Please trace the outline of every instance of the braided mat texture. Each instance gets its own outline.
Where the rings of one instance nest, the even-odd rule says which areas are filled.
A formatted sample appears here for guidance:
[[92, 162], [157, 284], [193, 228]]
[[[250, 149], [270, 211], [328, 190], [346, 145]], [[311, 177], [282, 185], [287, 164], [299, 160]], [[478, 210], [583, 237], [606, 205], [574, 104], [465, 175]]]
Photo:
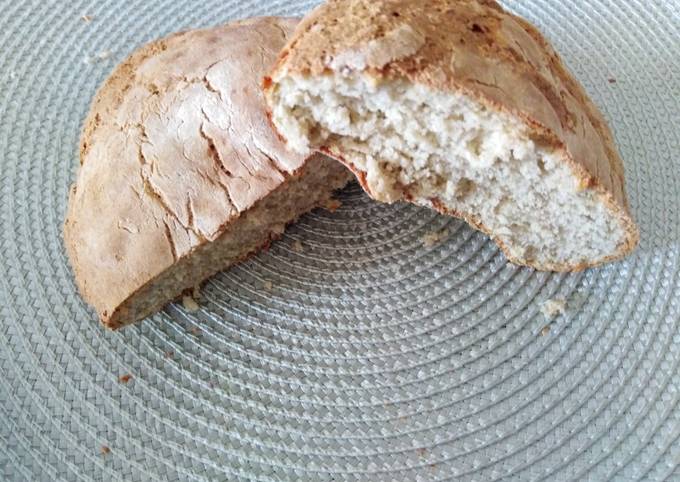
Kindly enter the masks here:
[[[142, 323], [120, 332], [106, 332], [77, 295], [62, 245], [61, 228], [68, 188], [76, 173], [79, 129], [95, 90], [117, 62], [142, 43], [177, 30], [206, 26], [249, 15], [303, 13], [315, 2], [238, 0], [0, 0], [0, 480], [335, 480], [680, 480], [680, 2], [647, 0], [519, 0], [505, 3], [544, 30], [611, 122], [623, 156], [633, 212], [641, 227], [642, 245], [635, 255], [620, 263], [574, 275], [545, 274], [509, 266], [492, 242], [458, 222], [409, 205], [383, 206], [371, 202], [354, 186], [342, 195], [343, 206], [335, 213], [315, 212], [303, 218], [270, 251], [216, 277], [203, 289], [198, 313], [175, 304]], [[549, 322], [541, 311], [546, 299], [566, 299], [566, 312]]]

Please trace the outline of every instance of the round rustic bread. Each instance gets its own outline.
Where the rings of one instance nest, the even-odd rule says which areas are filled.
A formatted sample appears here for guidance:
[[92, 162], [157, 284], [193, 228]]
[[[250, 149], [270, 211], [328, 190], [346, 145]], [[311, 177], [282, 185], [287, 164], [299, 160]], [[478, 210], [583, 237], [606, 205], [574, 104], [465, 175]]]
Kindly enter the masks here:
[[313, 208], [328, 202], [333, 191], [349, 181], [347, 170], [328, 158], [289, 151], [272, 130], [266, 116], [259, 83], [298, 21], [292, 18], [254, 18], [210, 29], [179, 33], [142, 47], [116, 68], [97, 94], [84, 126], [81, 144], [81, 165], [76, 184], [72, 187], [65, 227], [65, 242], [78, 285], [86, 301], [95, 307], [106, 326], [116, 328], [144, 317], [219, 270], [238, 261], [266, 245], [283, 230], [285, 224]]
[[541, 33], [526, 21], [505, 11], [494, 0], [329, 0], [303, 18], [264, 85], [272, 121], [292, 149], [319, 149], [345, 162], [373, 198], [387, 202], [404, 199], [461, 217], [493, 237], [511, 261], [547, 270], [578, 270], [624, 256], [635, 248], [639, 233], [630, 215], [625, 191], [623, 164], [605, 120]]

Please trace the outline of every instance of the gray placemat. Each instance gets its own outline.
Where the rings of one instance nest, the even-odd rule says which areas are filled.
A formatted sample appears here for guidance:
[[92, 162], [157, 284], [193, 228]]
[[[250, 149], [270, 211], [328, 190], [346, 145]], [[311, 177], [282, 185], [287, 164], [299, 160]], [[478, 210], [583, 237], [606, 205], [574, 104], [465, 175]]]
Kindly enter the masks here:
[[[0, 478], [12, 480], [445, 480], [680, 480], [680, 204], [680, 3], [676, 0], [509, 1], [505, 4], [540, 26], [610, 120], [625, 162], [631, 205], [642, 231], [641, 249], [624, 262], [574, 275], [545, 274], [509, 266], [492, 242], [458, 222], [409, 205], [385, 206], [370, 202], [356, 187], [346, 190], [337, 213], [315, 212], [301, 219], [272, 250], [212, 279], [203, 291], [198, 314], [173, 305], [145, 322], [120, 332], [106, 332], [78, 297], [62, 246], [61, 229], [67, 191], [76, 171], [78, 130], [96, 88], [117, 62], [142, 43], [177, 30], [210, 25], [252, 14], [302, 14], [314, 1], [169, 0], [110, 1], [0, 0]], [[566, 313], [549, 322], [540, 311], [546, 299], [566, 299]], [[430, 244], [428, 233], [441, 233], [441, 241]]]

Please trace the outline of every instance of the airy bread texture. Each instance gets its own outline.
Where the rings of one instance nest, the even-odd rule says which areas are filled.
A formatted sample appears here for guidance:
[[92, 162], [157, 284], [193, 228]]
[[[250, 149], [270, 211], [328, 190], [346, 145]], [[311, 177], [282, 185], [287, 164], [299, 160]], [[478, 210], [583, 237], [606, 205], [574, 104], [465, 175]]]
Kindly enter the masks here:
[[304, 19], [280, 56], [279, 62], [264, 87], [273, 123], [294, 150], [319, 149], [339, 159], [354, 171], [369, 195], [386, 203], [404, 199], [461, 217], [493, 237], [511, 261], [545, 270], [578, 270], [621, 257], [635, 248], [639, 234], [630, 216], [625, 193], [622, 162], [614, 148], [612, 136], [602, 116], [538, 31], [524, 20], [503, 11], [495, 2], [470, 0], [427, 0], [419, 3], [406, 0], [329, 0]]
[[327, 204], [334, 191], [347, 183], [352, 175], [340, 164], [323, 156], [289, 151], [269, 126], [259, 83], [298, 21], [284, 18], [259, 18], [207, 30], [186, 32], [146, 45], [118, 66], [97, 94], [82, 133], [80, 172], [72, 189], [64, 228], [65, 242], [80, 291], [109, 328], [117, 328], [147, 316], [218, 271], [241, 260], [265, 246], [282, 233], [285, 225], [309, 210]]

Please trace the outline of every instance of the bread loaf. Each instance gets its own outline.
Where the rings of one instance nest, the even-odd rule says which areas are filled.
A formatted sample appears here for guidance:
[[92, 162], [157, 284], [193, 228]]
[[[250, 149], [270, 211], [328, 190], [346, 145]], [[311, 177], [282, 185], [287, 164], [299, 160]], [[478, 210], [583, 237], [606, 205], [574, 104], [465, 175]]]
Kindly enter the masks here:
[[329, 201], [334, 190], [343, 186], [352, 175], [336, 161], [306, 152], [293, 153], [286, 148], [269, 126], [259, 83], [298, 21], [284, 18], [260, 18], [209, 29], [180, 33], [142, 47], [117, 67], [96, 95], [82, 134], [80, 172], [72, 189], [64, 228], [66, 246], [80, 291], [109, 328], [118, 328], [148, 315], [218, 271], [254, 253], [282, 233], [284, 226], [300, 215]]
[[630, 215], [625, 191], [623, 166], [606, 121], [541, 33], [526, 21], [507, 12], [492, 0], [329, 0], [310, 13], [297, 28], [264, 85], [272, 122], [290, 147], [302, 153], [311, 148], [331, 154], [353, 170], [367, 192], [378, 201], [391, 202], [404, 199], [464, 219], [493, 238], [511, 261], [543, 270], [578, 270], [622, 257], [636, 246], [639, 233]]

